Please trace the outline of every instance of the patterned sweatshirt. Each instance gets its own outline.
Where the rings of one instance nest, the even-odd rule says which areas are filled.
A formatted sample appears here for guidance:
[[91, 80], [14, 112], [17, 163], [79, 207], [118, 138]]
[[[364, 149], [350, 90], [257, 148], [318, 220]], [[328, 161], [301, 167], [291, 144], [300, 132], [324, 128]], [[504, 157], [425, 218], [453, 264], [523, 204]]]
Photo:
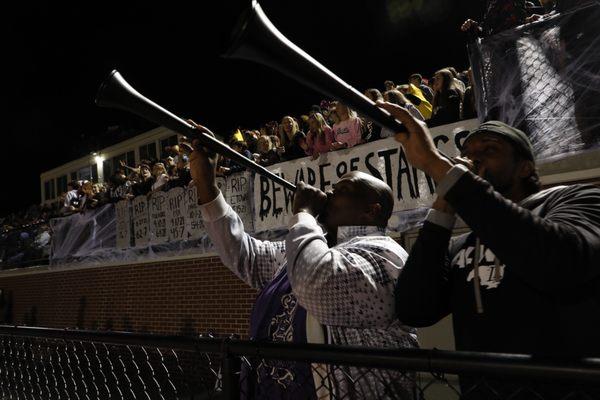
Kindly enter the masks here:
[[[246, 234], [241, 220], [220, 194], [215, 200], [200, 207], [207, 231], [224, 264], [249, 285], [260, 291], [251, 316], [250, 334], [254, 340], [324, 343], [382, 348], [413, 348], [418, 346], [415, 331], [401, 324], [395, 316], [394, 288], [407, 256], [403, 248], [392, 239], [383, 235], [374, 227], [357, 227], [365, 236], [351, 236], [329, 249], [323, 232], [314, 217], [306, 213], [299, 213], [292, 218], [286, 241], [260, 241]], [[259, 398], [341, 398], [382, 399], [389, 398], [412, 399], [414, 376], [394, 371], [347, 367], [319, 366], [279, 361], [263, 360], [244, 372], [243, 396]], [[314, 385], [305, 385], [308, 379]]]

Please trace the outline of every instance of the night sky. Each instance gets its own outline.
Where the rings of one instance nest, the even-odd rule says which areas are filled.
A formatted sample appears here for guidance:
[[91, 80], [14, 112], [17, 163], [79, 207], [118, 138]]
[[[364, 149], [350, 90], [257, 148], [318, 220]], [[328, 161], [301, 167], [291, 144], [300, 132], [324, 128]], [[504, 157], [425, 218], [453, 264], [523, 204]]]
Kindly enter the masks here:
[[[1, 215], [40, 201], [39, 173], [155, 126], [127, 113], [99, 108], [92, 103], [98, 86], [113, 68], [117, 68], [136, 89], [178, 115], [195, 119], [224, 136], [238, 125], [253, 128], [268, 120], [278, 120], [285, 114], [301, 115], [320, 100], [322, 96], [261, 65], [221, 58], [238, 16], [250, 2], [238, 0], [222, 0], [215, 5], [208, 1], [190, 3], [80, 2], [73, 6], [56, 2], [34, 5], [21, 1], [4, 14], [2, 23], [3, 81], [1, 107], [3, 115], [1, 150], [5, 168]], [[477, 1], [435, 0], [287, 1], [262, 0], [261, 5], [273, 23], [290, 39], [334, 72], [361, 91], [368, 87], [381, 88], [386, 78], [402, 84], [411, 72], [420, 72], [429, 76], [436, 70], [451, 64], [462, 70], [467, 67], [466, 38], [457, 28], [466, 17], [478, 17]]]

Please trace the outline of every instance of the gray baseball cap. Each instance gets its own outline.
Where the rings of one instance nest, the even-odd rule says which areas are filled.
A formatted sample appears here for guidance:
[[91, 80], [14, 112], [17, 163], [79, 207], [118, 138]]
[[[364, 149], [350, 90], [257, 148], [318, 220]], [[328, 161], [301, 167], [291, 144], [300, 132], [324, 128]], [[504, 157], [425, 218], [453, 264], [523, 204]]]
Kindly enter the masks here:
[[465, 144], [472, 136], [483, 133], [494, 133], [501, 136], [509, 141], [517, 147], [524, 157], [532, 161], [535, 159], [532, 145], [528, 137], [524, 132], [501, 121], [491, 120], [483, 123], [476, 129], [470, 132], [465, 139]]

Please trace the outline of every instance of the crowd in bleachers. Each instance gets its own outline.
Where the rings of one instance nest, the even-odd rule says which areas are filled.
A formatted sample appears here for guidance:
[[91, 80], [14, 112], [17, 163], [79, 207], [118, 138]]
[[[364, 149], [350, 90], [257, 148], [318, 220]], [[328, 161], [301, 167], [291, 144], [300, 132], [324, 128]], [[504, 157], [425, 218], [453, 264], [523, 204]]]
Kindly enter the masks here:
[[[31, 207], [26, 211], [2, 217], [2, 233], [0, 255], [0, 264], [17, 264], [22, 259], [29, 259], [47, 256], [50, 233], [49, 222], [50, 218], [69, 215], [100, 207], [105, 204], [180, 187], [191, 186], [188, 158], [192, 148], [186, 138], [181, 138], [178, 144], [165, 148], [160, 160], [142, 160], [135, 166], [122, 162], [113, 175], [105, 178], [105, 182], [72, 181], [67, 184], [67, 191], [61, 194], [54, 203]], [[304, 115], [296, 116], [286, 115], [279, 121], [269, 121], [254, 129], [238, 127], [227, 139], [229, 145], [244, 156], [264, 166], [308, 156], [314, 159], [327, 152], [350, 148], [368, 142], [392, 136], [395, 133], [370, 122], [345, 105], [336, 101], [323, 100], [318, 104], [312, 105]], [[458, 73], [453, 67], [438, 70], [429, 80], [418, 74], [411, 75], [406, 83], [398, 85], [391, 81], [385, 81], [381, 89], [369, 88], [363, 92], [373, 101], [384, 100], [405, 106], [416, 118], [424, 121], [430, 126], [445, 124], [476, 116], [469, 71]], [[246, 169], [231, 160], [221, 157], [218, 163], [218, 174], [225, 176]]]
[[[340, 102], [324, 100], [317, 105], [311, 106], [307, 113], [298, 117], [286, 115], [279, 121], [270, 121], [255, 129], [238, 128], [228, 137], [227, 142], [232, 148], [246, 157], [264, 166], [309, 156], [314, 160], [326, 152], [350, 148], [360, 144], [392, 136], [394, 133], [371, 123]], [[62, 214], [78, 212], [104, 204], [141, 195], [150, 195], [157, 191], [165, 191], [175, 187], [183, 187], [191, 184], [188, 160], [192, 148], [186, 138], [181, 138], [180, 143], [166, 148], [161, 160], [142, 160], [134, 167], [121, 162], [121, 167], [103, 184], [87, 182], [70, 182], [68, 191], [64, 195]], [[420, 74], [411, 75], [407, 84], [396, 85], [393, 81], [385, 81], [383, 91], [373, 88], [366, 89], [364, 94], [374, 101], [383, 100], [404, 106], [417, 118], [432, 126], [441, 125], [476, 116], [468, 70], [458, 74], [454, 68], [449, 67], [437, 71], [430, 80], [424, 80]], [[223, 176], [244, 170], [244, 167], [227, 158], [220, 157], [218, 164], [218, 173]]]
[[[299, 116], [284, 116], [279, 122], [275, 121], [266, 122], [257, 129], [238, 128], [230, 137], [229, 144], [238, 151], [264, 166], [308, 156], [314, 159], [326, 152], [349, 148], [365, 143], [394, 135], [394, 133], [373, 124], [342, 103], [335, 101], [322, 100], [318, 105], [312, 105], [306, 114]], [[364, 91], [365, 96], [374, 101], [383, 100], [404, 106], [417, 118], [432, 126], [442, 125], [476, 116], [475, 105], [469, 70], [458, 73], [452, 66], [437, 71], [430, 80], [426, 80], [419, 74], [414, 74], [409, 77], [408, 83], [397, 85], [391, 81], [384, 81], [383, 90], [369, 88]], [[225, 175], [242, 168], [224, 159], [219, 163], [219, 173]]]

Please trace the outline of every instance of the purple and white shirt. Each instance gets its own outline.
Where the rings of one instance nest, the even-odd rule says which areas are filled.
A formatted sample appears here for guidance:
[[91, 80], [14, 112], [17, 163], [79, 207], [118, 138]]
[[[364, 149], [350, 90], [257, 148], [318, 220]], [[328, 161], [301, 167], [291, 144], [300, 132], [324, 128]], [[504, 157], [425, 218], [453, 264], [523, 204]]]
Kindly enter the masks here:
[[[257, 340], [286, 341], [300, 343], [323, 343], [381, 348], [418, 348], [415, 330], [405, 326], [395, 317], [394, 290], [397, 279], [408, 255], [400, 245], [376, 227], [341, 227], [338, 234], [338, 245], [329, 248], [324, 232], [312, 215], [298, 212], [290, 221], [289, 232], [285, 241], [261, 241], [245, 233], [242, 221], [220, 194], [215, 200], [200, 207], [206, 229], [223, 263], [250, 286], [260, 291], [251, 316], [251, 336]], [[328, 369], [327, 373], [317, 373], [313, 364], [312, 372], [314, 386], [309, 397], [305, 391], [296, 398], [313, 398], [326, 396], [341, 397], [349, 393], [360, 394], [359, 398], [375, 399], [386, 398], [412, 398], [412, 380], [409, 375], [394, 371], [346, 367], [318, 366]], [[311, 371], [298, 364], [264, 361], [267, 365], [259, 365], [257, 380], [269, 387], [268, 392], [260, 393], [260, 384], [254, 386], [254, 395], [261, 395], [265, 398], [280, 398], [279, 393], [274, 387], [288, 394], [307, 387], [305, 375]], [[333, 377], [326, 382], [319, 375]]]

